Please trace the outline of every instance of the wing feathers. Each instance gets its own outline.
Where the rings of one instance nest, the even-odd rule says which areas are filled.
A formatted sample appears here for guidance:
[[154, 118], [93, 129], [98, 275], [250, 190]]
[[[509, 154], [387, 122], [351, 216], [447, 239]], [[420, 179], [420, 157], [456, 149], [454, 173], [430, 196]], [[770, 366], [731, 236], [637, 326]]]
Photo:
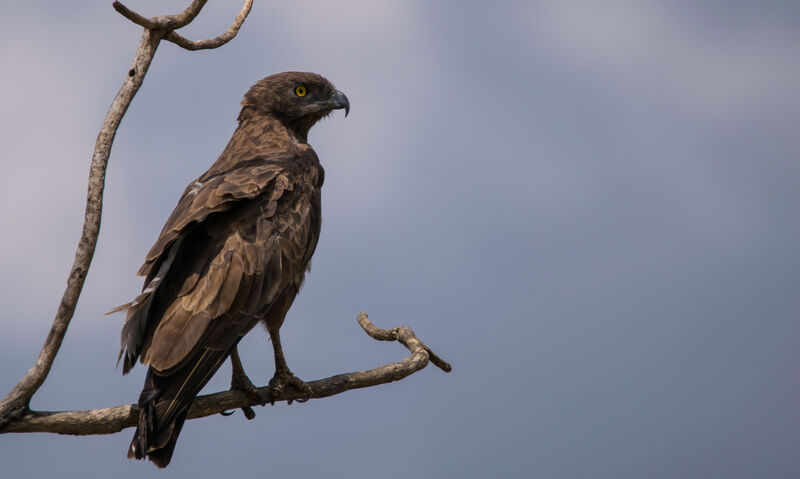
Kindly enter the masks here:
[[[139, 270], [138, 275], [147, 275], [153, 265], [173, 241], [179, 237], [190, 224], [203, 221], [211, 214], [229, 209], [236, 201], [254, 198], [269, 188], [270, 184], [281, 172], [281, 164], [275, 161], [275, 156], [255, 160], [224, 174], [208, 178], [200, 177], [185, 190], [176, 208], [166, 223], [158, 239], [148, 254], [145, 263]], [[289, 181], [285, 174], [277, 188], [271, 191], [272, 196], [278, 188], [280, 192], [273, 199], [279, 197], [288, 185]]]
[[[211, 308], [212, 313], [216, 318], [228, 312], [238, 291], [242, 278], [244, 266], [241, 256], [241, 252], [234, 250], [230, 260], [227, 274], [220, 285], [218, 285], [219, 293], [216, 299], [216, 307]], [[236, 239], [231, 243], [237, 243]], [[237, 240], [241, 240], [240, 236]]]

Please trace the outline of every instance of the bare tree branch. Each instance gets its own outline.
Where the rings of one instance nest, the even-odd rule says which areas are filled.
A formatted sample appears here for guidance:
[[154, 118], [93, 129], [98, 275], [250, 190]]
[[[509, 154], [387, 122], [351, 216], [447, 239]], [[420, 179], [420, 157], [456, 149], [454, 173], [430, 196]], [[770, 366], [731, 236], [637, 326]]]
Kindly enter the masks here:
[[184, 11], [178, 14], [153, 17], [149, 19], [133, 11], [118, 1], [114, 1], [112, 5], [115, 10], [133, 22], [149, 30], [165, 30], [165, 31], [182, 28], [191, 22], [200, 12], [208, 0], [194, 0]]
[[[194, 0], [186, 10], [178, 14], [147, 19], [118, 2], [114, 2], [114, 8], [133, 22], [145, 27], [139, 46], [136, 51], [132, 65], [104, 120], [97, 138], [90, 168], [84, 224], [73, 264], [68, 277], [67, 283], [53, 323], [44, 344], [34, 365], [0, 403], [0, 431], [10, 423], [29, 413], [30, 399], [46, 379], [74, 313], [94, 253], [100, 226], [106, 170], [112, 144], [121, 120], [142, 83], [160, 42], [171, 30], [184, 26], [193, 20], [205, 4], [207, 0]], [[228, 39], [237, 34], [240, 21]], [[241, 20], [247, 15], [240, 13]]]
[[184, 12], [174, 15], [147, 18], [131, 10], [119, 1], [113, 2], [113, 7], [121, 14], [133, 22], [149, 30], [160, 30], [164, 32], [163, 38], [187, 50], [211, 49], [220, 47], [235, 37], [252, 8], [253, 0], [245, 0], [241, 10], [230, 27], [221, 35], [215, 38], [197, 41], [191, 41], [179, 34], [175, 31], [192, 21], [203, 7], [207, 0], [195, 0]]
[[[370, 322], [366, 313], [358, 314], [358, 321], [367, 334], [377, 340], [397, 340], [409, 349], [411, 354], [403, 360], [368, 370], [338, 375], [306, 383], [312, 388], [312, 399], [328, 397], [353, 389], [368, 387], [400, 380], [424, 368], [432, 357], [431, 349], [421, 342], [409, 327], [399, 327], [391, 330], [379, 329]], [[138, 405], [124, 405], [110, 408], [80, 411], [46, 412], [31, 411], [24, 417], [8, 425], [2, 432], [45, 432], [76, 435], [112, 434], [137, 424], [139, 411]], [[188, 415], [188, 419], [200, 418], [230, 410], [260, 405], [258, 401], [244, 392], [231, 390], [195, 398]], [[290, 401], [302, 399], [298, 393], [290, 389], [273, 398], [269, 387], [257, 388], [260, 395], [268, 401]], [[436, 365], [446, 372], [451, 371], [451, 366], [439, 358]]]
[[141, 15], [131, 10], [119, 1], [114, 1], [112, 5], [115, 10], [134, 23], [143, 27], [149, 30], [155, 30], [159, 28], [159, 26], [156, 22]]
[[198, 41], [190, 41], [173, 30], [166, 34], [165, 39], [185, 49], [190, 50], [213, 49], [223, 45], [228, 42], [237, 35], [239, 29], [243, 23], [250, 11], [252, 6], [253, 0], [246, 0], [241, 10], [230, 27], [221, 35], [215, 38]]

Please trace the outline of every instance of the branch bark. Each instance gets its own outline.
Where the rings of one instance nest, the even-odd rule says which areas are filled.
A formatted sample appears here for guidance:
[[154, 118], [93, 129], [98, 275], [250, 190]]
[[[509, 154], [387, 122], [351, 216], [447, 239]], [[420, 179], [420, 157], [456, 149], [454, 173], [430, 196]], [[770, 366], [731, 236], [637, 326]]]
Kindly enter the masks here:
[[[5, 397], [0, 403], [0, 431], [18, 419], [30, 413], [29, 403], [32, 397], [42, 384], [48, 375], [74, 313], [95, 249], [100, 227], [106, 170], [113, 141], [120, 123], [132, 100], [142, 83], [160, 42], [175, 29], [185, 26], [197, 16], [207, 0], [194, 0], [186, 10], [178, 14], [147, 19], [118, 2], [114, 2], [114, 8], [127, 18], [145, 28], [131, 66], [120, 89], [112, 103], [99, 132], [91, 161], [84, 223], [82, 232], [64, 292], [53, 323], [35, 364]], [[234, 37], [249, 12], [253, 0], [246, 0], [245, 5], [233, 25], [223, 36], [228, 35], [221, 43], [214, 38], [206, 49], [220, 46]]]
[[[358, 315], [358, 321], [366, 333], [376, 340], [391, 341], [396, 340], [408, 348], [411, 354], [401, 361], [384, 365], [373, 369], [334, 376], [306, 383], [312, 388], [311, 400], [332, 396], [349, 390], [368, 387], [400, 380], [427, 366], [429, 360], [445, 372], [453, 370], [449, 364], [437, 356], [421, 341], [409, 327], [400, 327], [389, 330], [377, 328], [368, 318], [367, 314], [363, 312]], [[101, 409], [78, 411], [46, 412], [31, 411], [25, 416], [13, 422], [0, 432], [5, 433], [45, 432], [76, 435], [112, 434], [137, 425], [139, 411], [138, 406], [133, 404]], [[195, 398], [188, 415], [188, 419], [200, 418], [239, 408], [247, 408], [262, 404], [244, 392], [231, 390]], [[302, 399], [295, 391], [285, 390], [283, 394], [272, 396], [270, 387], [257, 388], [260, 395], [270, 401], [291, 401]]]
[[217, 48], [228, 42], [237, 35], [239, 29], [243, 23], [250, 11], [252, 6], [253, 0], [246, 0], [240, 12], [235, 19], [232, 25], [221, 35], [215, 38], [198, 41], [190, 41], [173, 30], [166, 35], [165, 39], [187, 50], [196, 50]]
[[149, 30], [164, 30], [164, 39], [188, 50], [214, 49], [224, 45], [237, 35], [240, 28], [252, 8], [253, 0], [245, 0], [241, 10], [230, 27], [221, 35], [212, 39], [196, 41], [191, 41], [174, 31], [181, 28], [193, 20], [203, 7], [207, 0], [195, 0], [182, 14], [147, 18], [131, 10], [119, 1], [113, 2], [113, 7], [121, 14], [133, 22]]

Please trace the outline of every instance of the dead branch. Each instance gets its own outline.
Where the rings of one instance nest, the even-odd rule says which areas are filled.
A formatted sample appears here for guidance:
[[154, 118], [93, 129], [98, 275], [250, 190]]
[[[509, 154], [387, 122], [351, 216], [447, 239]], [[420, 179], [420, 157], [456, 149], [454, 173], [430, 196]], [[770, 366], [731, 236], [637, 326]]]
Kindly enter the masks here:
[[[68, 277], [67, 286], [64, 292], [53, 323], [35, 364], [6, 396], [0, 403], [0, 431], [21, 417], [31, 414], [29, 407], [30, 400], [47, 377], [71, 320], [94, 254], [100, 227], [105, 176], [111, 147], [121, 120], [142, 83], [160, 42], [175, 29], [185, 26], [197, 16], [207, 0], [194, 0], [186, 10], [178, 14], [147, 19], [118, 2], [114, 2], [114, 8], [124, 16], [135, 23], [144, 27], [144, 31], [130, 68], [117, 95], [111, 105], [99, 132], [91, 161], [84, 224], [73, 264]], [[215, 48], [222, 45], [235, 36], [250, 9], [253, 0], [246, 0], [245, 5], [233, 25], [226, 33], [207, 44], [201, 41], [203, 48]]]
[[237, 35], [240, 28], [252, 8], [253, 0], [245, 0], [241, 10], [230, 27], [221, 35], [212, 39], [193, 41], [187, 39], [175, 31], [192, 21], [204, 6], [207, 0], [196, 0], [181, 14], [147, 18], [129, 9], [119, 1], [113, 2], [113, 7], [121, 14], [133, 22], [150, 30], [164, 30], [163, 39], [171, 42], [185, 49], [190, 50], [213, 49], [221, 46], [228, 42]]
[[178, 14], [153, 17], [149, 19], [133, 11], [118, 1], [114, 1], [112, 5], [118, 12], [133, 22], [149, 30], [172, 30], [181, 28], [190, 23], [200, 12], [208, 0], [194, 0], [184, 11]]
[[[367, 315], [364, 311], [358, 315], [358, 321], [366, 333], [376, 340], [397, 340], [409, 349], [411, 354], [402, 361], [388, 364], [368, 370], [338, 375], [306, 383], [312, 388], [311, 400], [332, 396], [348, 390], [368, 387], [400, 380], [424, 368], [430, 361], [446, 372], [451, 371], [451, 366], [433, 353], [414, 333], [409, 327], [400, 327], [389, 330], [376, 328]], [[8, 425], [2, 432], [45, 432], [76, 435], [112, 434], [137, 424], [139, 411], [137, 405], [125, 405], [109, 408], [79, 411], [45, 412], [33, 411]], [[234, 390], [196, 397], [188, 415], [188, 419], [195, 419], [239, 408], [248, 408], [262, 404], [243, 392]], [[279, 395], [272, 397], [270, 387], [258, 388], [259, 394], [268, 401], [292, 401], [301, 399], [300, 395], [289, 388]]]
[[215, 38], [198, 41], [190, 41], [173, 30], [166, 35], [165, 39], [185, 49], [190, 50], [213, 49], [223, 45], [229, 41], [237, 35], [238, 31], [251, 9], [253, 0], [246, 0], [240, 12], [235, 19], [232, 25], [221, 35]]

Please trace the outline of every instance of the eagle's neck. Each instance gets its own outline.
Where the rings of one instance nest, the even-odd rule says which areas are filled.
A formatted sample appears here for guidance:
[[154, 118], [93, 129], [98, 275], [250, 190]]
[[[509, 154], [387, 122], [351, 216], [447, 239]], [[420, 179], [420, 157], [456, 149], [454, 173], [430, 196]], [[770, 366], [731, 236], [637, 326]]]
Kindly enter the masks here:
[[248, 106], [244, 106], [241, 111], [238, 118], [239, 124], [237, 131], [248, 125], [252, 124], [261, 126], [267, 126], [279, 136], [289, 138], [295, 143], [306, 144], [308, 133], [311, 127], [326, 114], [312, 115], [307, 115], [296, 118], [276, 112], [272, 111], [265, 112], [254, 109]]
[[[239, 124], [221, 155], [208, 173], [228, 171], [241, 161], [251, 159], [257, 156], [266, 156], [279, 152], [285, 152], [305, 144], [305, 138], [300, 138], [277, 119], [268, 115], [258, 114], [247, 109], [243, 109], [239, 117]], [[243, 152], [247, 153], [247, 159], [242, 156]]]

